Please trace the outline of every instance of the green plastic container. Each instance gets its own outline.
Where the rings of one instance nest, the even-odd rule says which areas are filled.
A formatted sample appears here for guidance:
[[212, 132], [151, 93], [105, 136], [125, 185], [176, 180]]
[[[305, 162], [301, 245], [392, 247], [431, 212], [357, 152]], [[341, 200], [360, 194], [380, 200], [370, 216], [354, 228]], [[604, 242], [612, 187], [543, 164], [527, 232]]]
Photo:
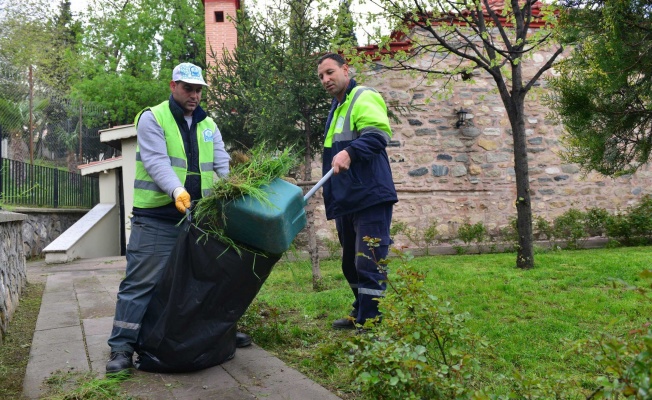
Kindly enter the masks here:
[[244, 196], [227, 204], [223, 209], [226, 220], [225, 235], [235, 241], [267, 253], [276, 254], [281, 254], [288, 250], [295, 237], [308, 224], [304, 208], [310, 198], [334, 173], [332, 168], [321, 178], [319, 182], [304, 195], [301, 188], [288, 182], [278, 178], [274, 180], [269, 184], [261, 187], [266, 193], [269, 204], [261, 202], [248, 196]]
[[226, 224], [225, 235], [235, 241], [265, 252], [275, 254], [281, 254], [288, 250], [295, 237], [306, 225], [307, 221], [304, 207], [306, 203], [301, 188], [286, 181], [277, 178], [269, 184], [261, 188], [267, 193], [267, 197], [271, 205], [262, 203], [248, 196], [232, 201], [225, 206], [224, 211], [226, 218]]

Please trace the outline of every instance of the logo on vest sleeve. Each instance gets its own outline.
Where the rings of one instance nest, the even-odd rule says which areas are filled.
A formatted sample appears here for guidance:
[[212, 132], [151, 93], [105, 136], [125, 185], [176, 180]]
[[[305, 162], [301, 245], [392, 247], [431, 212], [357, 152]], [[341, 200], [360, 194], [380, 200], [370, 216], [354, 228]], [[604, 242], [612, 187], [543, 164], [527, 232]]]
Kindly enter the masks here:
[[213, 131], [210, 129], [205, 129], [203, 132], [203, 136], [204, 142], [212, 142], [213, 140]]

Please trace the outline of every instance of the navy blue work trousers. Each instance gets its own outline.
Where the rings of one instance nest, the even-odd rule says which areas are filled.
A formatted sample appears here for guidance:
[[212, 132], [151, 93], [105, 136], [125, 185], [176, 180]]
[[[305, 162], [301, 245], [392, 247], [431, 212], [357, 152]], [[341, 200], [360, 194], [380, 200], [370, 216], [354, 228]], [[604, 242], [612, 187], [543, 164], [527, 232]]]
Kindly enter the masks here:
[[161, 220], [149, 217], [133, 216], [131, 220], [131, 232], [126, 254], [126, 275], [120, 284], [118, 294], [112, 331], [108, 343], [112, 352], [126, 351], [132, 353], [139, 334], [142, 319], [153, 295], [154, 288], [160, 280], [169, 257], [183, 228], [184, 224], [178, 224], [172, 221]]
[[[355, 300], [352, 305], [357, 312], [356, 324], [364, 324], [366, 320], [380, 315], [377, 298], [384, 296], [386, 285], [384, 281], [386, 276], [379, 271], [374, 259], [379, 260], [387, 257], [391, 243], [390, 234], [390, 228], [392, 216], [393, 203], [382, 203], [335, 219], [339, 240], [343, 249], [342, 258], [342, 271], [353, 293]], [[367, 237], [380, 239], [379, 247], [373, 248], [373, 255], [367, 244], [362, 239]], [[367, 254], [371, 259], [356, 255], [359, 253]]]

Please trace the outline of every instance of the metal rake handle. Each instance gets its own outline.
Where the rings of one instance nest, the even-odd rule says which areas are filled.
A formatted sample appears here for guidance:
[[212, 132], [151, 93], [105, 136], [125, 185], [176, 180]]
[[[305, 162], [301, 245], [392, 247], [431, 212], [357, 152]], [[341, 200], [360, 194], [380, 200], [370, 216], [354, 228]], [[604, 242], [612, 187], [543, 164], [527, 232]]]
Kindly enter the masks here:
[[304, 203], [308, 204], [307, 203], [309, 198], [313, 195], [333, 174], [334, 172], [332, 167], [317, 183], [314, 187], [309, 190], [304, 197]]

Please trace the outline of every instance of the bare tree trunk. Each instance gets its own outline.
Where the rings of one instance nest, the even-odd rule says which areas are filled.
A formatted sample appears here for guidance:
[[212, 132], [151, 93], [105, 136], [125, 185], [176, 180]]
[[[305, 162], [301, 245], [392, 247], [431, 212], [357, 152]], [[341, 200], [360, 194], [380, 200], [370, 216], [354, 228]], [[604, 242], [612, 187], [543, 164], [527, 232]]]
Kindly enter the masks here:
[[306, 207], [308, 238], [308, 248], [312, 269], [312, 282], [313, 290], [318, 291], [322, 290], [322, 277], [321, 275], [320, 264], [314, 219], [314, 215], [315, 205], [309, 203]]
[[529, 171], [527, 151], [527, 144], [525, 135], [524, 108], [525, 95], [520, 93], [519, 88], [515, 88], [512, 92], [512, 96], [508, 96], [510, 101], [505, 101], [505, 97], [503, 97], [511, 124], [514, 143], [513, 147], [514, 155], [514, 164], [516, 183], [516, 190], [517, 194], [515, 202], [517, 213], [517, 231], [519, 239], [517, 250], [517, 254], [516, 267], [522, 269], [530, 269], [534, 267], [533, 238], [531, 201], [529, 181]]
[[[313, 290], [317, 291], [321, 290], [321, 284], [322, 278], [321, 274], [317, 240], [314, 218], [314, 206], [309, 200], [306, 208], [308, 243], [308, 250], [311, 262]], [[304, 180], [308, 181], [312, 180], [311, 175], [311, 169], [310, 144], [311, 126], [309, 122], [306, 122], [306, 129], [305, 133], [306, 137], [306, 149], [304, 155]]]
[[516, 204], [517, 212], [517, 230], [519, 238], [519, 244], [517, 250], [517, 267], [523, 269], [529, 269], [534, 267], [533, 241], [532, 218], [531, 200], [529, 182], [529, 177], [527, 153], [527, 145], [525, 139], [525, 131], [522, 114], [520, 120], [515, 126], [519, 126], [514, 131], [514, 153], [515, 171], [517, 194]]

